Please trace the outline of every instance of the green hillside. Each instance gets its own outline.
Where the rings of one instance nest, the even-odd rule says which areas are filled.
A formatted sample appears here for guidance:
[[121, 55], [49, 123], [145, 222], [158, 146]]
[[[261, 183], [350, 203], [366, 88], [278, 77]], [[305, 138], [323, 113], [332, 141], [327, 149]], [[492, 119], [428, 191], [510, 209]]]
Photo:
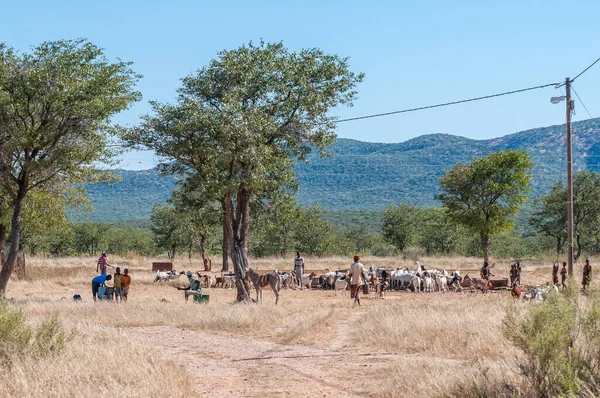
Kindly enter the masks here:
[[[300, 183], [297, 199], [304, 204], [319, 203], [325, 210], [381, 210], [393, 202], [409, 202], [424, 206], [436, 205], [433, 198], [438, 189], [438, 181], [443, 172], [458, 163], [502, 149], [526, 149], [532, 156], [535, 167], [533, 173], [533, 195], [545, 193], [556, 180], [566, 178], [565, 126], [561, 125], [525, 131], [489, 140], [475, 140], [444, 134], [424, 135], [399, 144], [372, 143], [339, 138], [330, 148], [331, 157], [321, 158], [315, 155], [311, 156], [308, 163], [298, 164], [295, 169]], [[90, 220], [115, 221], [148, 219], [154, 204], [163, 202], [169, 197], [175, 185], [173, 177], [160, 176], [155, 170], [135, 171], [121, 171], [123, 181], [112, 185], [100, 184], [87, 187], [89, 195], [96, 209], [90, 216]], [[574, 146], [574, 168], [600, 171], [600, 119], [591, 119], [573, 124]], [[340, 217], [332, 212], [330, 218]]]

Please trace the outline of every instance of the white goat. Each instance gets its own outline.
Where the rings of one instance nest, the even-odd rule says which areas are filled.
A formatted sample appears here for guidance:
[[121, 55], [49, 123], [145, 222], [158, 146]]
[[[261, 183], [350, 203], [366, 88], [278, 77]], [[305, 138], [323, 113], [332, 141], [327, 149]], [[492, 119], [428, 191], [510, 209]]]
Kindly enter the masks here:
[[412, 284], [414, 289], [414, 293], [420, 293], [421, 291], [421, 278], [415, 275], [411, 278], [411, 282]]
[[156, 276], [154, 280], [154, 282], [165, 282], [170, 280], [177, 279], [181, 276], [181, 273], [179, 273], [175, 270], [170, 270], [172, 271], [157, 271]]

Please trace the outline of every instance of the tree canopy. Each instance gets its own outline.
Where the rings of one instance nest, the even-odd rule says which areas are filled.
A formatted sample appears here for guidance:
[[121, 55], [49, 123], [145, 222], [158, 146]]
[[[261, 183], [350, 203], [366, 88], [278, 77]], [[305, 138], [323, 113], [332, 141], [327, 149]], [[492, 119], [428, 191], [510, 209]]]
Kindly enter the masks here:
[[225, 242], [229, 244], [238, 281], [238, 300], [249, 300], [248, 287], [244, 277], [247, 260], [247, 246], [250, 223], [250, 204], [260, 200], [273, 186], [295, 180], [291, 169], [293, 158], [304, 159], [314, 148], [322, 152], [335, 139], [335, 120], [328, 114], [332, 108], [342, 105], [351, 105], [356, 96], [354, 88], [363, 78], [362, 74], [354, 74], [349, 70], [348, 59], [333, 55], [329, 55], [318, 49], [307, 49], [291, 52], [280, 43], [260, 43], [256, 45], [251, 42], [236, 49], [223, 51], [206, 66], [182, 80], [176, 105], [152, 103], [154, 114], [144, 117], [142, 125], [130, 132], [129, 143], [153, 149], [171, 163], [162, 165], [165, 170], [183, 174], [194, 174], [208, 196], [220, 202], [222, 210]]
[[533, 165], [528, 154], [524, 151], [507, 150], [490, 153], [486, 156], [474, 159], [467, 163], [459, 163], [452, 169], [446, 172], [440, 180], [441, 193], [435, 197], [441, 201], [444, 208], [449, 216], [456, 222], [463, 225], [480, 236], [482, 250], [485, 261], [488, 261], [489, 238], [492, 233], [509, 228], [512, 224], [510, 217], [516, 214], [525, 202], [530, 189], [529, 184], [531, 180], [530, 172]]
[[4, 296], [7, 283], [13, 270], [19, 245], [24, 201], [31, 190], [39, 190], [93, 180], [99, 175], [98, 162], [109, 163], [116, 150], [109, 146], [113, 132], [110, 127], [110, 120], [113, 115], [127, 108], [131, 103], [140, 99], [140, 95], [134, 88], [139, 76], [132, 71], [129, 63], [121, 62], [112, 63], [104, 56], [103, 51], [91, 43], [81, 40], [44, 42], [27, 53], [19, 53], [5, 45], [0, 45], [0, 181], [3, 190], [8, 196], [12, 206], [11, 241], [9, 253], [0, 273], [0, 297]]

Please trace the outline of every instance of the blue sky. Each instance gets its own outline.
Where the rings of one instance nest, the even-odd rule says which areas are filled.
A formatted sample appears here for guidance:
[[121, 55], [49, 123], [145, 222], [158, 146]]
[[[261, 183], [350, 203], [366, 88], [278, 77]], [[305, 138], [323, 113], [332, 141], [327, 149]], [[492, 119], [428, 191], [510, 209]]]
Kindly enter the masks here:
[[[221, 50], [234, 48], [251, 40], [282, 41], [290, 48], [319, 47], [328, 52], [350, 57], [352, 70], [366, 73], [365, 81], [358, 87], [359, 97], [353, 108], [336, 109], [332, 114], [345, 118], [432, 104], [544, 84], [572, 77], [600, 56], [600, 29], [596, 18], [600, 13], [600, 2], [594, 1], [392, 1], [234, 1], [212, 2], [186, 0], [158, 1], [154, 0], [56, 1], [31, 0], [22, 2], [1, 0], [0, 40], [22, 51], [45, 40], [85, 37], [105, 49], [108, 56], [134, 62], [134, 70], [144, 76], [138, 87], [145, 99], [115, 119], [120, 123], [136, 125], [139, 115], [148, 112], [147, 100], [173, 101], [180, 79], [204, 65]], [[377, 142], [400, 142], [427, 133], [447, 133], [479, 139], [496, 137], [531, 128], [564, 123], [564, 105], [550, 105], [549, 97], [560, 94], [559, 90], [548, 88], [531, 92], [439, 109], [341, 124], [337, 133], [341, 137]], [[600, 116], [600, 68], [599, 64], [575, 82], [575, 88], [594, 117]], [[150, 153], [133, 153], [124, 156], [121, 168], [140, 169], [153, 167], [157, 161]], [[574, 120], [589, 118], [579, 102]]]

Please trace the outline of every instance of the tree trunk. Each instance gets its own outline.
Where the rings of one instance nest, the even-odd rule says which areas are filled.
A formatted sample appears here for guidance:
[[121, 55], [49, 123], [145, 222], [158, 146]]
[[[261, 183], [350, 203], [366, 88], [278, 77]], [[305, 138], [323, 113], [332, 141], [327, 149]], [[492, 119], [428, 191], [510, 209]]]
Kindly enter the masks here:
[[580, 240], [580, 234], [576, 234], [577, 253], [574, 256], [574, 260], [578, 260], [580, 258], [582, 250], [582, 248]]
[[250, 200], [251, 194], [242, 184], [239, 189], [237, 197], [236, 208], [234, 209], [232, 205], [230, 206], [231, 212], [231, 231], [233, 239], [232, 247], [234, 271], [236, 276], [236, 283], [238, 292], [237, 301], [250, 301], [250, 287], [247, 279], [246, 270], [248, 266], [247, 249], [247, 240], [250, 222]]
[[481, 232], [480, 234], [482, 251], [483, 252], [484, 260], [485, 262], [489, 262], [489, 234], [485, 232]]
[[4, 224], [0, 224], [0, 251], [1, 253], [4, 249], [4, 248], [6, 241], [6, 231], [7, 233], [8, 226]]
[[2, 302], [5, 298], [6, 290], [7, 285], [12, 274], [16, 263], [20, 242], [20, 235], [22, 224], [22, 213], [24, 201], [26, 194], [26, 184], [22, 182], [19, 187], [19, 191], [15, 200], [11, 228], [11, 242], [8, 254], [0, 272], [0, 299]]
[[557, 252], [557, 256], [561, 255], [560, 254], [562, 245], [561, 244], [561, 240], [560, 236], [558, 237], [557, 238], [557, 246], [556, 248]]
[[229, 251], [230, 247], [233, 243], [232, 238], [231, 202], [231, 198], [227, 195], [221, 200], [223, 219], [223, 234], [222, 253], [223, 263], [222, 268], [222, 272], [229, 272]]
[[211, 259], [207, 256], [205, 246], [206, 239], [206, 235], [202, 235], [200, 239], [200, 248], [204, 266], [204, 271], [211, 271], [212, 265]]

